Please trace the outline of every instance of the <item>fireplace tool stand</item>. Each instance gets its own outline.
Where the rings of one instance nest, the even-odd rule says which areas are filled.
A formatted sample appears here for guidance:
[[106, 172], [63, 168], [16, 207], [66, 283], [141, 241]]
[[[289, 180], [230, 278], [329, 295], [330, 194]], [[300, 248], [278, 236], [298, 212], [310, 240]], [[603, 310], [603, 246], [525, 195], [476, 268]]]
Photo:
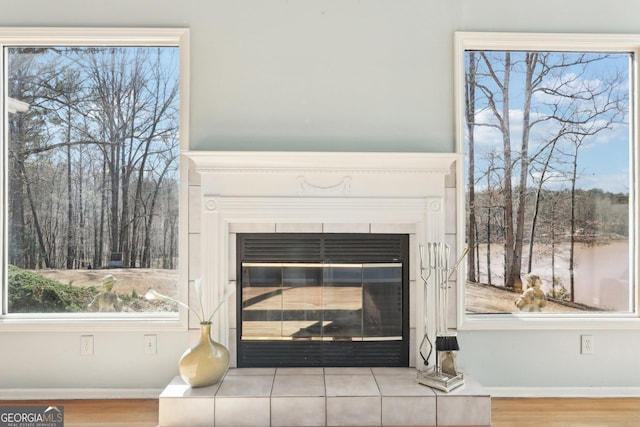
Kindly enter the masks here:
[[[457, 270], [460, 263], [467, 253], [468, 249], [464, 251], [453, 267], [449, 266], [450, 247], [442, 243], [427, 243], [425, 264], [425, 247], [420, 245], [420, 267], [423, 284], [424, 312], [424, 336], [419, 348], [420, 354], [424, 362], [425, 370], [418, 370], [417, 379], [418, 383], [446, 392], [450, 391], [464, 384], [464, 374], [457, 370], [455, 362], [456, 353], [459, 349], [456, 332], [449, 332], [448, 323], [448, 297], [449, 281]], [[430, 278], [435, 288], [435, 368], [428, 367], [430, 357], [434, 348], [433, 341], [429, 336], [427, 307], [429, 280]], [[423, 352], [427, 352], [426, 357]]]

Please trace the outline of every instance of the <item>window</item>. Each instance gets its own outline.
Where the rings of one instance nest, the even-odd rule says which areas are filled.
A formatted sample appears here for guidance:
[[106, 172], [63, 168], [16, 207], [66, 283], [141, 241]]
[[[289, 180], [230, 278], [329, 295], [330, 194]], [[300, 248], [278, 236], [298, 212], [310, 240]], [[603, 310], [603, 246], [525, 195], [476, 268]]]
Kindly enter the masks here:
[[633, 112], [637, 97], [637, 62], [640, 38], [609, 36], [457, 33], [458, 132], [459, 148], [465, 155], [464, 170], [459, 172], [464, 189], [464, 242], [470, 248], [464, 275], [466, 283], [461, 305], [465, 321], [482, 318], [526, 319], [623, 318], [636, 317], [638, 309], [636, 271], [636, 122]]
[[4, 159], [3, 164], [3, 227], [4, 233], [2, 314], [5, 319], [17, 314], [57, 316], [62, 313], [80, 313], [85, 317], [94, 312], [104, 316], [136, 315], [141, 313], [176, 316], [178, 308], [174, 303], [145, 300], [145, 293], [152, 288], [175, 298], [181, 295], [179, 262], [180, 232], [180, 207], [184, 202], [179, 187], [183, 173], [179, 160], [180, 147], [185, 145], [183, 127], [185, 123], [184, 100], [186, 30], [7, 29], [0, 31], [2, 55], [2, 111]]

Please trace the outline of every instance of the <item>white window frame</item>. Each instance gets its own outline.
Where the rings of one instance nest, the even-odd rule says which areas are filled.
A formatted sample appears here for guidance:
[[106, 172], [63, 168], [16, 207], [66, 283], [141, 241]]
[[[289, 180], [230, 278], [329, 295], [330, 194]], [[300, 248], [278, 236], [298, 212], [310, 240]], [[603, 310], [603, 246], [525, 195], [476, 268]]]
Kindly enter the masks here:
[[[638, 266], [640, 261], [638, 257], [638, 186], [638, 127], [640, 123], [638, 104], [640, 97], [639, 63], [640, 53], [640, 35], [531, 33], [461, 32], [456, 32], [454, 36], [454, 82], [456, 137], [456, 148], [458, 153], [464, 153], [465, 141], [465, 102], [465, 60], [464, 55], [466, 50], [495, 50], [499, 51], [514, 50], [610, 52], [633, 53], [633, 65], [630, 77], [632, 87], [630, 105], [631, 130], [630, 135], [630, 145], [631, 181], [636, 183], [630, 194], [630, 208], [632, 212], [630, 229], [630, 276], [634, 291], [634, 311], [630, 313], [581, 313], [577, 314], [527, 313], [481, 314], [467, 315], [464, 284], [466, 276], [465, 267], [461, 268], [457, 275], [458, 290], [457, 295], [457, 312], [458, 330], [513, 330], [528, 329], [547, 330], [558, 329], [581, 330], [608, 329], [640, 329], [640, 307]], [[466, 182], [464, 178], [464, 162], [457, 167], [457, 235], [457, 244], [461, 247], [465, 246], [466, 203], [465, 198]]]
[[[180, 152], [188, 151], [189, 61], [189, 29], [181, 28], [21, 28], [0, 28], [0, 68], [4, 77], [9, 72], [4, 53], [6, 47], [31, 46], [173, 46], [179, 48], [179, 112]], [[23, 331], [65, 331], [154, 330], [186, 330], [188, 326], [188, 312], [181, 306], [178, 313], [37, 313], [0, 315], [0, 332]], [[179, 232], [178, 289], [182, 299], [186, 304], [188, 296], [188, 162], [181, 159], [179, 174]], [[0, 304], [6, 304], [7, 292], [7, 279], [8, 245], [6, 227], [7, 206], [5, 202], [0, 212], [0, 222], [2, 229], [2, 280]], [[4, 149], [0, 161], [2, 173], [0, 180], [0, 198], [6, 201], [7, 165], [7, 154]], [[5, 105], [9, 102], [0, 102], [0, 121], [2, 125], [0, 136], [0, 147], [6, 147], [8, 139]], [[0, 87], [0, 100], [8, 99], [5, 77]]]

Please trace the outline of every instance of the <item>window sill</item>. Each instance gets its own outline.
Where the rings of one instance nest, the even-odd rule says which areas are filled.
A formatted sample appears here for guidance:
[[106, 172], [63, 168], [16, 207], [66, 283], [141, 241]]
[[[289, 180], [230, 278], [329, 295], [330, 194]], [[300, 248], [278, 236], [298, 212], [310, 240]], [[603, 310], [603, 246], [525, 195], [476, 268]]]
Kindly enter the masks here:
[[8, 332], [87, 331], [85, 330], [98, 331], [182, 331], [187, 330], [186, 312], [183, 316], [177, 313], [134, 313], [128, 314], [118, 313], [72, 314], [48, 314], [13, 314], [0, 317], [0, 333]]
[[616, 314], [606, 315], [600, 314], [596, 317], [592, 315], [578, 315], [572, 314], [570, 317], [566, 315], [540, 314], [492, 314], [464, 315], [458, 322], [458, 330], [462, 331], [485, 330], [619, 330], [640, 329], [640, 318], [635, 314]]

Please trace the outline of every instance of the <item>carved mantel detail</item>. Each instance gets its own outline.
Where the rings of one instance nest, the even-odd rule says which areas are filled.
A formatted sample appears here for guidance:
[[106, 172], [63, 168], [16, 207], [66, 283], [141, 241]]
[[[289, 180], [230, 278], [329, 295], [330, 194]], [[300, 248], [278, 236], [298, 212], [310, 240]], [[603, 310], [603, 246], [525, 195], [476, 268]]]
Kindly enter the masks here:
[[351, 190], [350, 185], [353, 177], [346, 176], [339, 182], [333, 185], [324, 186], [312, 184], [305, 176], [298, 176], [296, 180], [298, 184], [297, 186], [299, 195], [323, 195], [327, 196], [336, 195], [349, 195]]

